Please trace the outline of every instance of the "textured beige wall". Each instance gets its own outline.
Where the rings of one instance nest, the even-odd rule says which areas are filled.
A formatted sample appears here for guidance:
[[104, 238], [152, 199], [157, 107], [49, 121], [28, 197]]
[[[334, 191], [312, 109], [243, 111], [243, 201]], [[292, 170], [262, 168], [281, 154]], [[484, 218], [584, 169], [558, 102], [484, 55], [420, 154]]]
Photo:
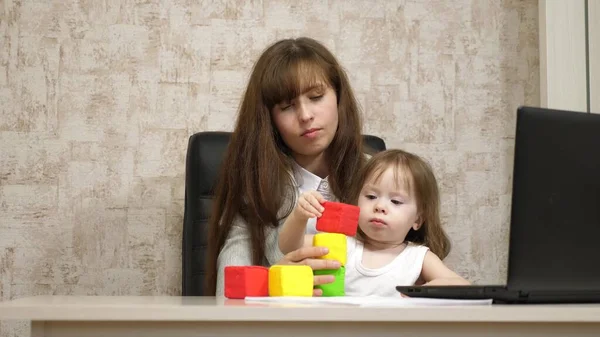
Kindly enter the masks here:
[[[184, 190], [184, 163], [188, 135], [198, 131], [230, 128], [249, 69], [260, 51], [277, 38], [302, 35], [314, 36], [333, 50], [347, 69], [365, 112], [367, 132], [383, 136], [389, 147], [403, 147], [423, 155], [434, 164], [443, 190], [443, 213], [455, 247], [447, 263], [474, 282], [503, 282], [505, 276], [515, 109], [520, 104], [539, 104], [537, 0], [480, 1], [476, 0], [434, 1], [249, 1], [127, 0], [118, 1], [0, 0], [0, 292], [2, 300], [37, 294], [180, 294], [180, 247]], [[28, 335], [26, 323], [2, 322], [0, 336]]]

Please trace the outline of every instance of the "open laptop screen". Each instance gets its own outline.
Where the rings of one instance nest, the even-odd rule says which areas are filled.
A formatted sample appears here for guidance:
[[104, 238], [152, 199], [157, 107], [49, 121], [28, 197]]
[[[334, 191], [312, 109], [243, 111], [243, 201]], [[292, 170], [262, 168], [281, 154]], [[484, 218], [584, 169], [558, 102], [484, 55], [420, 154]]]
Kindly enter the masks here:
[[520, 107], [517, 113], [517, 122], [513, 180], [508, 283], [511, 289], [528, 290], [581, 290], [600, 289], [600, 114], [594, 114], [527, 107]]

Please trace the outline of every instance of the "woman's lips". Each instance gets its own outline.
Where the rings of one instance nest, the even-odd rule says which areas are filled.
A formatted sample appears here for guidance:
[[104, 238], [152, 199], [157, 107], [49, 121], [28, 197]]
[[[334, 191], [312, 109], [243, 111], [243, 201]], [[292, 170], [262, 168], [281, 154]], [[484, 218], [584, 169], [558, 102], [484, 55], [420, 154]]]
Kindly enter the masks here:
[[312, 129], [307, 130], [302, 133], [302, 137], [311, 138], [315, 138], [321, 130], [321, 129], [314, 128]]

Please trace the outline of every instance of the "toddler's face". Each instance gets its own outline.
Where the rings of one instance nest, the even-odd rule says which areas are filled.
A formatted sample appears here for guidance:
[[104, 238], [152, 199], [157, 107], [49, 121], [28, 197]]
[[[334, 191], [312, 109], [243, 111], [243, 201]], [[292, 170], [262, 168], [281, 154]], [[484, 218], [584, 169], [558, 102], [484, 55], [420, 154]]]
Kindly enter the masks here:
[[368, 237], [376, 241], [394, 244], [402, 243], [410, 229], [419, 229], [418, 214], [417, 206], [413, 191], [409, 187], [407, 183], [411, 181], [412, 177], [402, 170], [391, 167], [384, 170], [377, 181], [372, 178], [367, 180], [359, 196], [358, 205], [360, 207], [359, 226]]

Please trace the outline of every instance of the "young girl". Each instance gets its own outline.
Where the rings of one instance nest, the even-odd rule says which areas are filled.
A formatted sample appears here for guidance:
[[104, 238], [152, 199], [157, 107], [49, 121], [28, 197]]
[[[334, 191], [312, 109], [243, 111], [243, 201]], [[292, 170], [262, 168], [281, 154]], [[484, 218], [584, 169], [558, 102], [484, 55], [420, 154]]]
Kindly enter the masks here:
[[[394, 286], [419, 284], [432, 285], [458, 285], [470, 283], [445, 266], [441, 259], [446, 257], [450, 249], [450, 242], [441, 225], [439, 210], [439, 193], [435, 177], [429, 165], [417, 155], [394, 149], [384, 151], [374, 155], [358, 176], [358, 184], [353, 199], [360, 208], [357, 237], [347, 237], [348, 256], [346, 266], [346, 296], [353, 296], [399, 296]], [[284, 224], [279, 235], [279, 246], [283, 253], [305, 246], [312, 246], [312, 235], [304, 235], [308, 218], [320, 217], [324, 209], [322, 204], [325, 200], [317, 191], [303, 193], [299, 200], [297, 206]]]

